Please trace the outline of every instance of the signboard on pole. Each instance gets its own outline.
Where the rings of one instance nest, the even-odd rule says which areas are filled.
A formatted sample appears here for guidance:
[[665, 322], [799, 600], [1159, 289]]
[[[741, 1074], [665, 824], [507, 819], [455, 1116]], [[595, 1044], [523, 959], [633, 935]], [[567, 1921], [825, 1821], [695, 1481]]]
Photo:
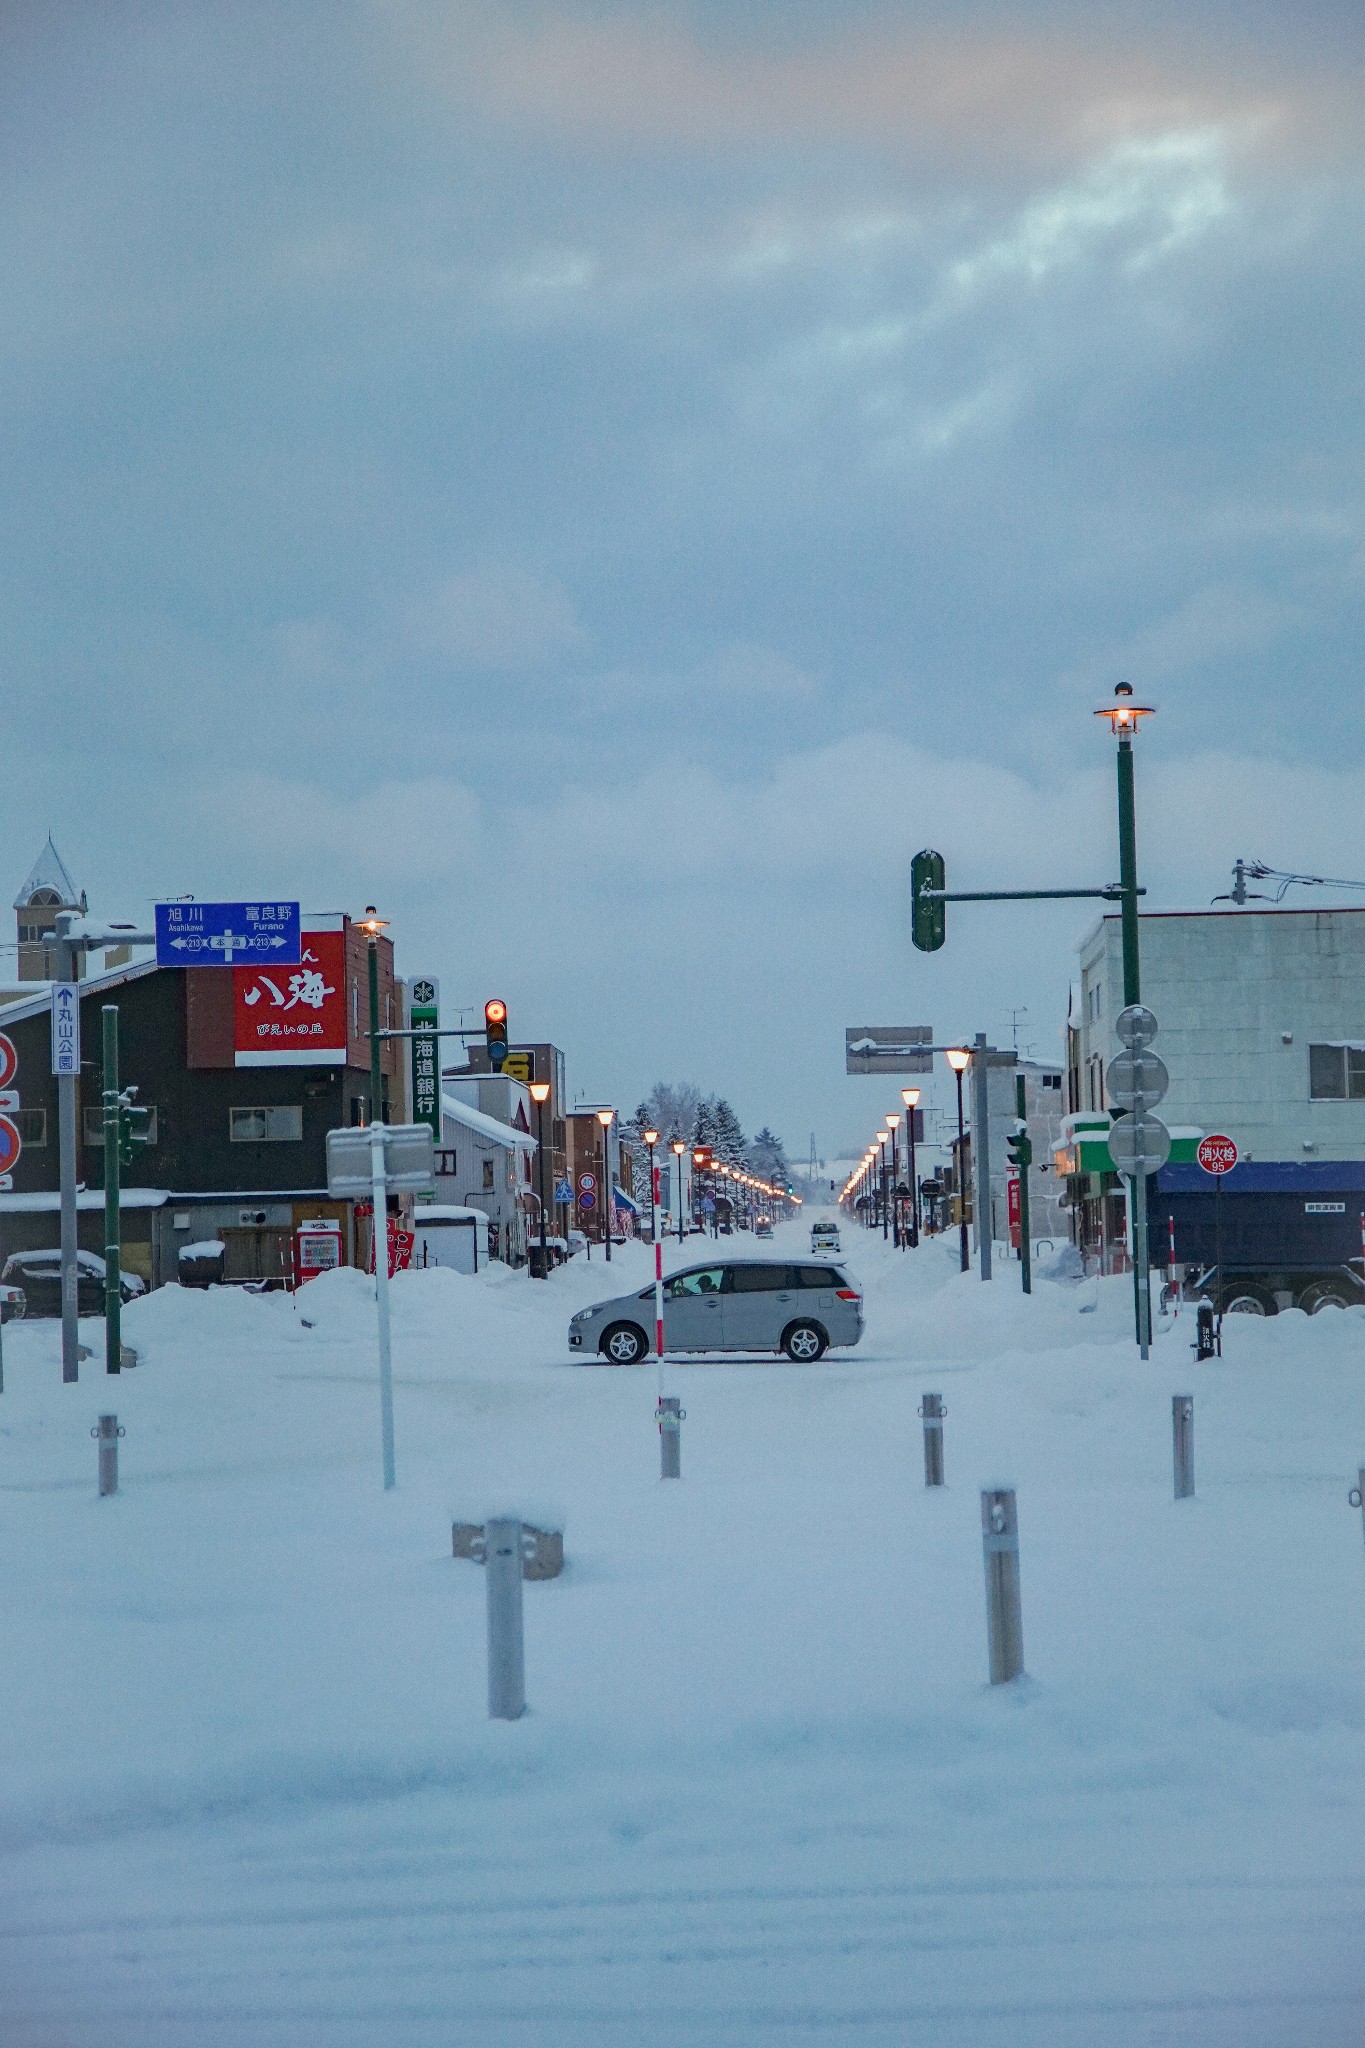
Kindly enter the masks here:
[[1239, 1158], [1238, 1148], [1233, 1140], [1225, 1134], [1209, 1134], [1202, 1139], [1197, 1148], [1196, 1157], [1199, 1165], [1207, 1172], [1218, 1177], [1232, 1170]]
[[846, 1073], [851, 1074], [885, 1074], [930, 1073], [933, 1065], [932, 1053], [933, 1031], [930, 1025], [913, 1025], [902, 1027], [846, 1027]]
[[[387, 1186], [389, 1193], [430, 1191], [434, 1182], [434, 1150], [431, 1130], [427, 1124], [384, 1125], [384, 1161]], [[373, 1186], [371, 1130], [368, 1126], [347, 1126], [328, 1131], [326, 1141], [328, 1192], [335, 1198], [369, 1197]]]
[[21, 1138], [17, 1127], [10, 1117], [0, 1114], [0, 1176], [8, 1177], [19, 1156], [21, 1149]]
[[1159, 1171], [1169, 1159], [1171, 1144], [1169, 1131], [1161, 1120], [1150, 1114], [1129, 1114], [1113, 1123], [1108, 1134], [1108, 1148], [1116, 1170], [1131, 1179], [1143, 1179]]
[[51, 1003], [51, 1069], [54, 1076], [79, 1076], [81, 1057], [79, 992], [75, 983], [59, 982], [53, 985]]
[[0, 1033], [0, 1091], [9, 1090], [17, 1072], [18, 1058], [16, 1049], [11, 1039], [5, 1033]]
[[228, 967], [247, 964], [297, 965], [300, 960], [300, 914], [298, 902], [284, 903], [277, 901], [246, 903], [160, 903], [155, 906], [156, 965], [166, 967], [209, 966]]
[[439, 1024], [439, 982], [433, 977], [418, 977], [410, 985], [409, 1024], [415, 1035], [411, 1040], [413, 1107], [414, 1122], [431, 1125], [436, 1143], [440, 1142], [442, 1123], [438, 1030]]
[[238, 1067], [302, 1064], [345, 1065], [347, 1054], [345, 933], [338, 930], [306, 932], [294, 965], [238, 966], [234, 974], [234, 1064]]
[[573, 1198], [573, 1192], [571, 1184], [565, 1177], [555, 1181], [553, 1199], [556, 1204], [566, 1204], [571, 1202]]

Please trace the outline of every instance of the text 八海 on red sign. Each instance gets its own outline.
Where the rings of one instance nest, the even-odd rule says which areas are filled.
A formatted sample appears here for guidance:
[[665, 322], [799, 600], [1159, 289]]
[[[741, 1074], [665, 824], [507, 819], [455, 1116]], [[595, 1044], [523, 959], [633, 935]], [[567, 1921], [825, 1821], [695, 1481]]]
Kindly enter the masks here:
[[344, 931], [304, 931], [299, 966], [234, 967], [234, 1054], [236, 1066], [345, 1064], [347, 1055], [346, 968]]

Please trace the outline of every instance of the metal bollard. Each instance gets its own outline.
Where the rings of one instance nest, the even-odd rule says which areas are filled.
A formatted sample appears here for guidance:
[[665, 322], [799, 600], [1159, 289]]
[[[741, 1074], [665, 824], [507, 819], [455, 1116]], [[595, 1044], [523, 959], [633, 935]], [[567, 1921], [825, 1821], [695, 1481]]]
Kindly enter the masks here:
[[1349, 1492], [1348, 1500], [1351, 1507], [1362, 1510], [1362, 1523], [1365, 1528], [1365, 1467], [1358, 1468], [1358, 1485]]
[[98, 1467], [99, 1495], [103, 1497], [115, 1494], [118, 1490], [118, 1441], [126, 1432], [118, 1424], [116, 1415], [100, 1415], [98, 1426], [89, 1432], [98, 1442]]
[[1195, 1492], [1193, 1450], [1193, 1397], [1188, 1395], [1172, 1396], [1173, 1453], [1174, 1471], [1174, 1498], [1180, 1499], [1193, 1497]]
[[660, 1396], [657, 1405], [658, 1426], [660, 1435], [661, 1479], [680, 1479], [680, 1426], [685, 1414], [677, 1397]]
[[522, 1584], [522, 1523], [518, 1520], [489, 1520], [485, 1531], [488, 1658], [488, 1717], [515, 1720], [525, 1712], [524, 1647]]
[[1024, 1668], [1017, 1513], [1014, 1489], [991, 1489], [982, 1491], [981, 1502], [991, 1684], [1008, 1683], [1022, 1674]]
[[1196, 1310], [1196, 1337], [1194, 1346], [1196, 1359], [1200, 1361], [1213, 1358], [1220, 1350], [1213, 1304], [1206, 1301], [1200, 1303]]
[[918, 1412], [923, 1419], [924, 1458], [925, 1488], [944, 1486], [943, 1418], [947, 1414], [940, 1394], [925, 1392]]

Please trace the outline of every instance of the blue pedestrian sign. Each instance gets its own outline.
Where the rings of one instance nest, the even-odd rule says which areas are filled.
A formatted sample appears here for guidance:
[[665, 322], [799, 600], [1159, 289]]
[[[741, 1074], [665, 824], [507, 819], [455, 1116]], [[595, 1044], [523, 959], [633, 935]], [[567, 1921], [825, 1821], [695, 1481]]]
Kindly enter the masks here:
[[298, 902], [203, 903], [186, 901], [155, 905], [156, 957], [158, 967], [296, 965], [300, 962], [300, 918]]
[[566, 1179], [562, 1178], [555, 1182], [553, 1198], [556, 1204], [564, 1204], [569, 1203], [573, 1200], [571, 1183]]
[[701, 1206], [703, 1213], [710, 1214], [715, 1212], [716, 1204], [714, 1198], [708, 1193], [703, 1198]]

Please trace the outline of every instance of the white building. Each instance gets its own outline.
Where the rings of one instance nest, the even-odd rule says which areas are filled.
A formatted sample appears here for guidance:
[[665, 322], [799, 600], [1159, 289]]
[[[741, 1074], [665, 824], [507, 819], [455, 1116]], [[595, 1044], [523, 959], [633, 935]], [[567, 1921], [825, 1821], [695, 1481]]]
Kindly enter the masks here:
[[456, 1079], [446, 1075], [442, 1081], [442, 1138], [436, 1153], [436, 1199], [438, 1204], [476, 1208], [487, 1216], [492, 1254], [514, 1265], [524, 1262], [535, 1199], [531, 1165], [536, 1149], [527, 1114], [530, 1090], [508, 1075], [489, 1075]]
[[[1158, 1113], [1169, 1126], [1231, 1134], [1243, 1157], [1259, 1161], [1365, 1160], [1365, 910], [1229, 907], [1196, 912], [1146, 913], [1139, 918], [1141, 994], [1160, 1024], [1156, 1046], [1170, 1073], [1170, 1090]], [[1119, 1048], [1113, 1021], [1123, 1005], [1120, 917], [1115, 912], [1100, 919], [1080, 944], [1080, 1012], [1071, 1080], [1075, 1111], [1106, 1111], [1104, 1071]]]

